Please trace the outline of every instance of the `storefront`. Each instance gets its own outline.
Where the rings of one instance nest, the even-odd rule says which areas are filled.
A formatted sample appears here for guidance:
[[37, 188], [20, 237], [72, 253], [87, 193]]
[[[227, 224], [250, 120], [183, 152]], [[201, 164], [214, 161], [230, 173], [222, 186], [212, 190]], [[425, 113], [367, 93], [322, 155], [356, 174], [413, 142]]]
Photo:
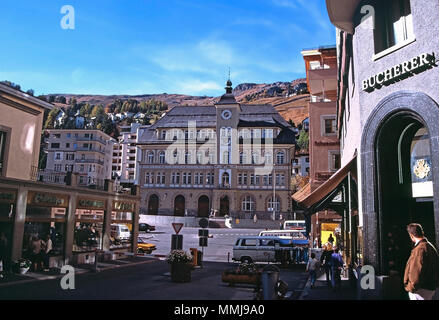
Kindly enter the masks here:
[[[420, 223], [428, 240], [439, 247], [439, 92], [436, 87], [439, 82], [439, 72], [437, 61], [439, 45], [436, 39], [439, 28], [439, 8], [436, 2], [427, 0], [381, 1], [352, 1], [342, 7], [337, 1], [327, 0], [328, 13], [332, 22], [339, 28], [337, 32], [339, 77], [338, 100], [338, 132], [342, 146], [342, 165], [348, 161], [354, 154], [358, 154], [358, 197], [359, 201], [358, 216], [359, 232], [357, 246], [362, 247], [363, 264], [374, 267], [378, 289], [372, 293], [365, 291], [361, 294], [389, 298], [407, 298], [407, 294], [402, 288], [403, 273], [412, 245], [406, 229], [409, 223]], [[364, 15], [374, 9], [373, 19]]]
[[72, 264], [93, 263], [96, 250], [101, 258], [110, 259], [124, 257], [127, 252], [135, 253], [137, 247], [138, 225], [138, 210], [140, 197], [132, 194], [117, 194], [104, 191], [72, 186], [59, 186], [55, 184], [0, 178], [0, 233], [4, 232], [8, 245], [11, 259], [15, 260], [22, 257], [32, 258], [31, 245], [32, 239], [40, 239], [46, 241], [50, 238], [53, 247], [49, 259], [50, 267], [58, 267], [64, 264]]
[[110, 249], [113, 250], [117, 249], [132, 250], [134, 243], [133, 244], [134, 234], [134, 214], [136, 210], [136, 203], [118, 200], [112, 202], [111, 222], [110, 245]]
[[28, 191], [27, 202], [22, 245], [22, 257], [30, 258], [32, 256], [31, 247], [32, 239], [36, 238], [45, 241], [49, 238], [51, 239], [53, 248], [50, 256], [56, 256], [63, 257], [65, 249], [66, 225], [66, 211], [68, 207], [69, 200], [69, 196], [55, 193], [47, 193], [35, 191]]
[[[16, 205], [16, 200], [17, 194], [15, 190], [5, 189], [0, 189], [0, 237], [4, 237], [1, 241], [6, 241], [6, 258], [4, 263], [9, 263], [11, 255], [12, 242], [13, 224], [13, 220], [15, 215]], [[4, 266], [5, 269], [8, 268]]]

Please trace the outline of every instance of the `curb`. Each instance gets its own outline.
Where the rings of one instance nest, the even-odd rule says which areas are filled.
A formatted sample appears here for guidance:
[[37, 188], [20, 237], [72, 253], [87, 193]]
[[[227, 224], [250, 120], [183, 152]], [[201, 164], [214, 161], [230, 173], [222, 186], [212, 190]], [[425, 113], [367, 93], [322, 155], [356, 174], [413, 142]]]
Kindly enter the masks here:
[[[13, 281], [4, 283], [0, 283], [0, 288], [8, 287], [11, 286], [19, 284], [24, 284], [31, 283], [39, 281], [43, 281], [59, 279], [65, 276], [61, 274], [59, 275], [52, 275], [39, 278], [37, 278], [26, 280]], [[97, 273], [118, 268], [128, 267], [138, 265], [149, 263], [150, 263], [157, 260], [147, 260], [143, 261], [121, 265], [117, 265], [103, 268], [98, 268], [98, 272], [96, 272], [92, 269], [88, 270], [83, 269], [79, 269], [82, 271], [75, 271], [75, 274]]]

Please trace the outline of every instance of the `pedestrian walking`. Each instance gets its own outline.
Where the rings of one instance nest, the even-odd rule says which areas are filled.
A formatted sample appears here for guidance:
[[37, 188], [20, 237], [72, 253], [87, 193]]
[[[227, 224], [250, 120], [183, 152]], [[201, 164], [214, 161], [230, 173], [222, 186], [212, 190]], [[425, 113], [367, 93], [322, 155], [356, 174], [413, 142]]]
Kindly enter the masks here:
[[44, 245], [45, 245], [43, 241], [36, 236], [33, 236], [32, 239], [30, 248], [31, 250], [31, 259], [33, 266], [33, 271], [37, 271], [40, 269], [42, 260], [42, 250]]
[[334, 239], [332, 235], [332, 233], [331, 233], [328, 239], [328, 242], [331, 243], [332, 246], [334, 243]]
[[424, 235], [423, 227], [419, 224], [414, 223], [407, 225], [407, 230], [411, 240], [414, 245], [406, 265], [404, 276], [404, 288], [408, 293], [410, 300], [432, 300], [436, 290], [439, 286], [439, 256], [436, 249], [427, 239]]
[[326, 276], [326, 282], [328, 287], [330, 288], [331, 286], [331, 263], [332, 247], [330, 243], [328, 243], [323, 245], [323, 250], [320, 261], [320, 265], [323, 266]]
[[311, 253], [311, 259], [308, 261], [306, 269], [306, 272], [309, 272], [311, 284], [311, 288], [314, 288], [317, 275], [317, 271], [319, 267], [319, 262], [316, 258], [315, 253]]
[[46, 239], [45, 245], [43, 253], [44, 261], [44, 271], [46, 272], [50, 270], [49, 268], [50, 266], [50, 255], [53, 249], [53, 243], [51, 239], [50, 234], [47, 234]]
[[339, 251], [338, 247], [334, 247], [334, 250], [331, 256], [331, 261], [332, 281], [332, 286], [334, 291], [336, 291], [337, 287], [339, 290], [341, 287], [341, 271], [343, 270], [343, 266], [344, 264], [343, 259]]

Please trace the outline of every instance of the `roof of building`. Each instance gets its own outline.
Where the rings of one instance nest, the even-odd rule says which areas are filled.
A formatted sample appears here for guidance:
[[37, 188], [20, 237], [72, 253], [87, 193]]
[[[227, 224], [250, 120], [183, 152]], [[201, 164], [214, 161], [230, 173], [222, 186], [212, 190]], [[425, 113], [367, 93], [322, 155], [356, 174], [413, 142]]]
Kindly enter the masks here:
[[[182, 129], [187, 128], [191, 121], [194, 121], [197, 128], [216, 128], [217, 112], [215, 105], [205, 105], [206, 106], [177, 106], [173, 108], [148, 128], [139, 133], [138, 142], [143, 143], [158, 142], [155, 133], [157, 129], [177, 128]], [[276, 143], [295, 144], [295, 134], [290, 125], [278, 112], [273, 106], [267, 104], [263, 105], [239, 104], [240, 108], [238, 127], [276, 127], [282, 130], [274, 142]], [[223, 103], [217, 103], [216, 105], [223, 104], [230, 104], [232, 100], [237, 104], [231, 89], [231, 81], [229, 80], [226, 87], [226, 94], [221, 97]]]
[[52, 110], [55, 107], [51, 104], [40, 99], [35, 97], [16, 89], [12, 88], [7, 85], [0, 83], [0, 92], [4, 92], [13, 96], [20, 99], [25, 100], [28, 102], [46, 109]]

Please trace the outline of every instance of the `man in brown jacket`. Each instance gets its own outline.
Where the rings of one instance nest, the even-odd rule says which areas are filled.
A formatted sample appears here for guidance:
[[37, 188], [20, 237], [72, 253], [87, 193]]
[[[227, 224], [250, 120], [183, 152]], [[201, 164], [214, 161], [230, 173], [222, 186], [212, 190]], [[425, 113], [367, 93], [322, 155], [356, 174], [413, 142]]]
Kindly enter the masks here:
[[422, 225], [413, 223], [408, 225], [407, 230], [411, 239], [414, 244], [414, 247], [411, 252], [411, 255], [407, 262], [404, 277], [404, 285], [405, 289], [408, 293], [411, 300], [432, 300], [436, 290], [439, 286], [439, 256], [434, 246], [425, 238]]

